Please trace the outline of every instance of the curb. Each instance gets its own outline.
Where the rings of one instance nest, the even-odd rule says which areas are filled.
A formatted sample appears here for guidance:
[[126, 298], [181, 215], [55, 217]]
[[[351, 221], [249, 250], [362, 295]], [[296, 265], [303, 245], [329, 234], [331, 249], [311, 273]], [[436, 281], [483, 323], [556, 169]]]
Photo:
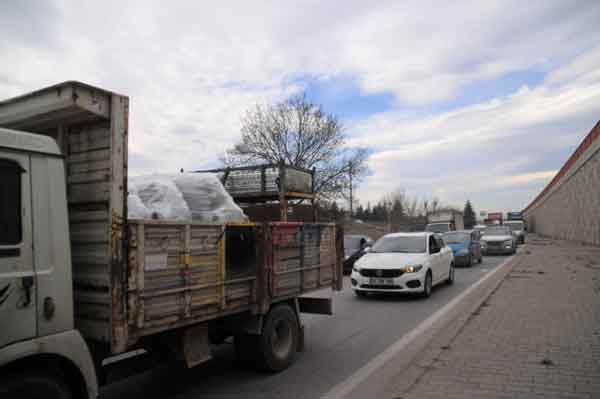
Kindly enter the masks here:
[[464, 327], [498, 288], [521, 258], [521, 253], [528, 245], [523, 245], [517, 255], [510, 257], [499, 266], [431, 316], [410, 332], [391, 345], [389, 349], [377, 356], [347, 379], [338, 384], [322, 397], [327, 399], [342, 398], [388, 397], [400, 398], [430, 369], [442, 351], [448, 349], [455, 337], [462, 331]]

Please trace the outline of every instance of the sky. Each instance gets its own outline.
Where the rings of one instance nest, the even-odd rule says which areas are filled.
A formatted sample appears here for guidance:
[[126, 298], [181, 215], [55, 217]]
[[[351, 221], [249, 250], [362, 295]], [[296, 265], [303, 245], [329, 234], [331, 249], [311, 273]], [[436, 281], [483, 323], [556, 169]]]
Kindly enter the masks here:
[[130, 96], [129, 172], [134, 175], [215, 167], [224, 151], [239, 139], [242, 114], [257, 104], [272, 104], [302, 91], [342, 120], [349, 146], [369, 146], [368, 172], [356, 192], [361, 203], [376, 202], [384, 193], [400, 189], [418, 198], [437, 197], [444, 203], [460, 207], [470, 198], [476, 211], [518, 210], [524, 208], [552, 177], [600, 117], [600, 1], [466, 1], [446, 2], [412, 1], [252, 1], [62, 1], [5, 0], [0, 2], [0, 98], [4, 99], [65, 80], [78, 80]]

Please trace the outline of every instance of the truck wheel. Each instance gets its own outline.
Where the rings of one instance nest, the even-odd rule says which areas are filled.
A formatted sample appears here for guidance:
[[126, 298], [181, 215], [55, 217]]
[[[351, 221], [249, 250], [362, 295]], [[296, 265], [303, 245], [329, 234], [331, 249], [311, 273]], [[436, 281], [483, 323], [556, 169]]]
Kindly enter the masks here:
[[60, 377], [49, 374], [32, 372], [31, 374], [25, 375], [21, 374], [3, 379], [0, 383], [0, 398], [38, 399], [72, 399], [73, 397], [71, 389], [65, 381]]
[[256, 359], [258, 367], [264, 371], [277, 372], [286, 369], [293, 361], [298, 347], [299, 329], [297, 316], [290, 306], [285, 304], [273, 307], [266, 316], [263, 326], [262, 334], [258, 336], [257, 355]]

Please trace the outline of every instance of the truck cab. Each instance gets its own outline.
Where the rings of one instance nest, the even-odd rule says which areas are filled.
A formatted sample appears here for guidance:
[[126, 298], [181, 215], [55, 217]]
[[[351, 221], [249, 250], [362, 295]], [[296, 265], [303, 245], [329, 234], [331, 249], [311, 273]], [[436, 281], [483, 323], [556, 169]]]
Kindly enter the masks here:
[[[0, 128], [0, 319], [2, 324], [0, 342], [0, 397], [6, 397], [3, 392], [17, 392], [24, 398], [41, 388], [51, 397], [95, 397], [98, 391], [93, 362], [87, 346], [79, 332], [74, 329], [72, 276], [64, 165], [63, 157], [55, 141], [49, 137]], [[27, 374], [19, 373], [26, 368]]]

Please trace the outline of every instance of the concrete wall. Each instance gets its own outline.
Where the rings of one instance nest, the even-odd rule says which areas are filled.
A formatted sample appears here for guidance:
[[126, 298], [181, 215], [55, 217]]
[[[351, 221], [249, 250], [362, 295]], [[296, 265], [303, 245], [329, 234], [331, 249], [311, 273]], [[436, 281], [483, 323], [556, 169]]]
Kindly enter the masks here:
[[530, 230], [544, 236], [564, 239], [600, 245], [600, 121], [592, 130], [550, 183], [524, 211], [524, 215]]

